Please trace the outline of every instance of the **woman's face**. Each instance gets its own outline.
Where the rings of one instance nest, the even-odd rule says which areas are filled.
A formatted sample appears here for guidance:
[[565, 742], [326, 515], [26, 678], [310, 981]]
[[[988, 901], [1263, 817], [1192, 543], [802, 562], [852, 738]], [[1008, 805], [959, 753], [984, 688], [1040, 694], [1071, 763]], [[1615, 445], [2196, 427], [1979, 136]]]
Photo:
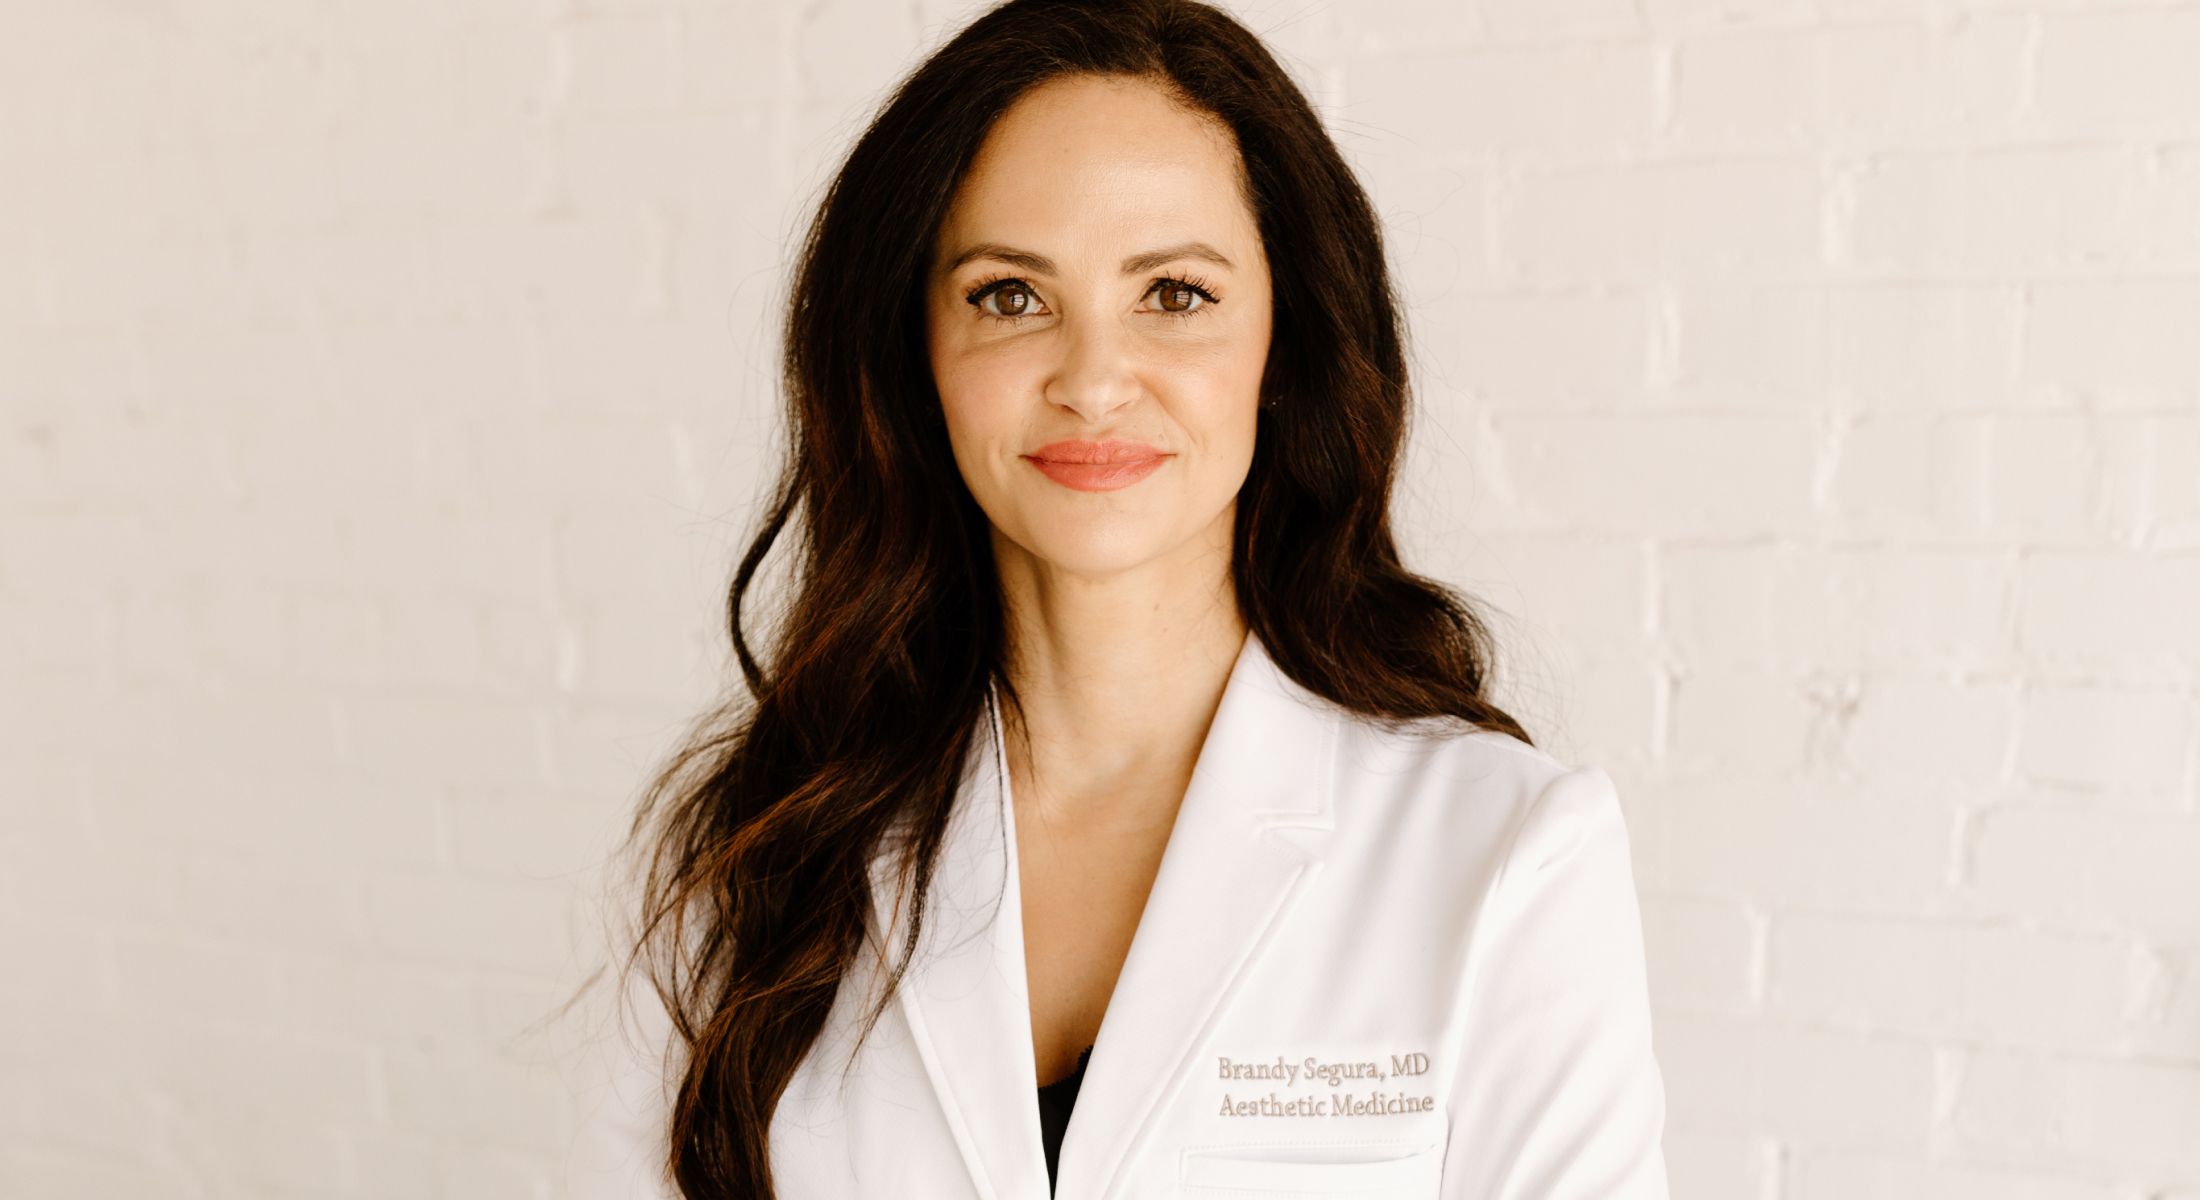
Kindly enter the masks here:
[[[1249, 470], [1272, 315], [1270, 277], [1255, 218], [1240, 195], [1238, 151], [1226, 128], [1188, 113], [1148, 83], [1079, 76], [1029, 91], [995, 123], [954, 199], [933, 252], [926, 310], [930, 360], [958, 470], [994, 526], [997, 553], [1023, 552], [1056, 570], [1094, 578], [1229, 541], [1237, 493]], [[1069, 461], [1096, 457], [1132, 460], [1098, 465]]]

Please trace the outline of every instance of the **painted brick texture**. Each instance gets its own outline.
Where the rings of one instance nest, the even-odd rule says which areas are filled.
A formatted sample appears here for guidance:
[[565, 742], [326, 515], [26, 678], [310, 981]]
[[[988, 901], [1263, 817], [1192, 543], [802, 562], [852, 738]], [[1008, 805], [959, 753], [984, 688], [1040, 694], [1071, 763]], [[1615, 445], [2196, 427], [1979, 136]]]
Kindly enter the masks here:
[[[718, 607], [776, 440], [772, 340], [791, 238], [839, 151], [898, 74], [974, 10], [965, 3], [723, 0], [109, 0], [0, 14], [0, 1003], [0, 1196], [536, 1199], [564, 1194], [566, 1148], [595, 1095], [584, 1039], [551, 1011], [592, 963], [600, 873], [644, 773], [731, 670]], [[1399, 513], [1412, 559], [1484, 599], [1503, 646], [1501, 697], [1557, 756], [1610, 769], [1627, 807], [1643, 897], [1675, 1196], [1701, 1200], [2190, 1200], [2200, 1192], [2200, 12], [2196, 0], [1240, 0], [1318, 104], [1381, 208], [1412, 331], [1417, 411]]]

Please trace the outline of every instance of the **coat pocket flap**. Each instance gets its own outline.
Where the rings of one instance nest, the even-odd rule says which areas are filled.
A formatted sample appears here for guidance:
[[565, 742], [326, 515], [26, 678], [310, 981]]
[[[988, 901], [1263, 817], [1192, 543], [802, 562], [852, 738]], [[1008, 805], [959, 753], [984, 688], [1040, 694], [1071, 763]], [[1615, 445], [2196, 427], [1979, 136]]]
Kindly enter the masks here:
[[1439, 1146], [1266, 1146], [1188, 1150], [1183, 1153], [1180, 1180], [1187, 1187], [1245, 1191], [1345, 1195], [1387, 1192], [1425, 1187], [1431, 1195], [1441, 1173]]

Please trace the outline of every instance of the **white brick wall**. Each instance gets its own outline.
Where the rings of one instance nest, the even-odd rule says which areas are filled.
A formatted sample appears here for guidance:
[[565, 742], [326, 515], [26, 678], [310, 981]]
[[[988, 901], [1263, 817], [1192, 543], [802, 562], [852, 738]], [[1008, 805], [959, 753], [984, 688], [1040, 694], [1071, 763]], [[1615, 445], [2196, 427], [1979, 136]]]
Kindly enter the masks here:
[[[0, 20], [0, 974], [0, 1194], [11, 1197], [548, 1197], [585, 1092], [574, 1035], [544, 1021], [590, 948], [596, 869], [646, 768], [727, 671], [717, 604], [773, 444], [771, 337], [791, 231], [867, 108], [968, 5], [598, 0], [111, 1], [11, 8]], [[1643, 888], [1676, 1195], [1705, 1200], [2192, 1200], [2200, 1195], [2200, 113], [2200, 0], [1244, 0], [1234, 6], [1294, 65], [1384, 210], [1412, 324], [1421, 402], [1400, 514], [1416, 561], [1495, 605], [1507, 699], [1556, 754], [1606, 765], [1628, 803]]]

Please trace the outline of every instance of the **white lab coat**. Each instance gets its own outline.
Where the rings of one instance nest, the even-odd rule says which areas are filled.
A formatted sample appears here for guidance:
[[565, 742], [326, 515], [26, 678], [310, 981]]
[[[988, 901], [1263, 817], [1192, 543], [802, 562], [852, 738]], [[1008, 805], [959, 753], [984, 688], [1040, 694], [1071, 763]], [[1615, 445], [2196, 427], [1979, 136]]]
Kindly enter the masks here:
[[[1346, 713], [1288, 680], [1250, 634], [1231, 672], [1093, 1049], [1060, 1152], [1058, 1200], [1352, 1196], [1367, 1200], [1664, 1200], [1664, 1091], [1652, 1048], [1640, 921], [1623, 818], [1611, 778], [1593, 765], [1572, 770], [1509, 735], [1448, 729], [1419, 738]], [[1044, 1200], [1049, 1194], [1036, 1099], [1012, 806], [995, 712], [975, 739], [931, 896], [920, 959], [852, 1063], [846, 1054], [877, 973], [860, 964], [782, 1100], [769, 1135], [781, 1199]], [[662, 1140], [654, 1072], [638, 1068], [588, 1131], [597, 1172], [575, 1196], [670, 1196], [648, 1173]], [[874, 874], [876, 911], [890, 928], [897, 901], [882, 861]]]

